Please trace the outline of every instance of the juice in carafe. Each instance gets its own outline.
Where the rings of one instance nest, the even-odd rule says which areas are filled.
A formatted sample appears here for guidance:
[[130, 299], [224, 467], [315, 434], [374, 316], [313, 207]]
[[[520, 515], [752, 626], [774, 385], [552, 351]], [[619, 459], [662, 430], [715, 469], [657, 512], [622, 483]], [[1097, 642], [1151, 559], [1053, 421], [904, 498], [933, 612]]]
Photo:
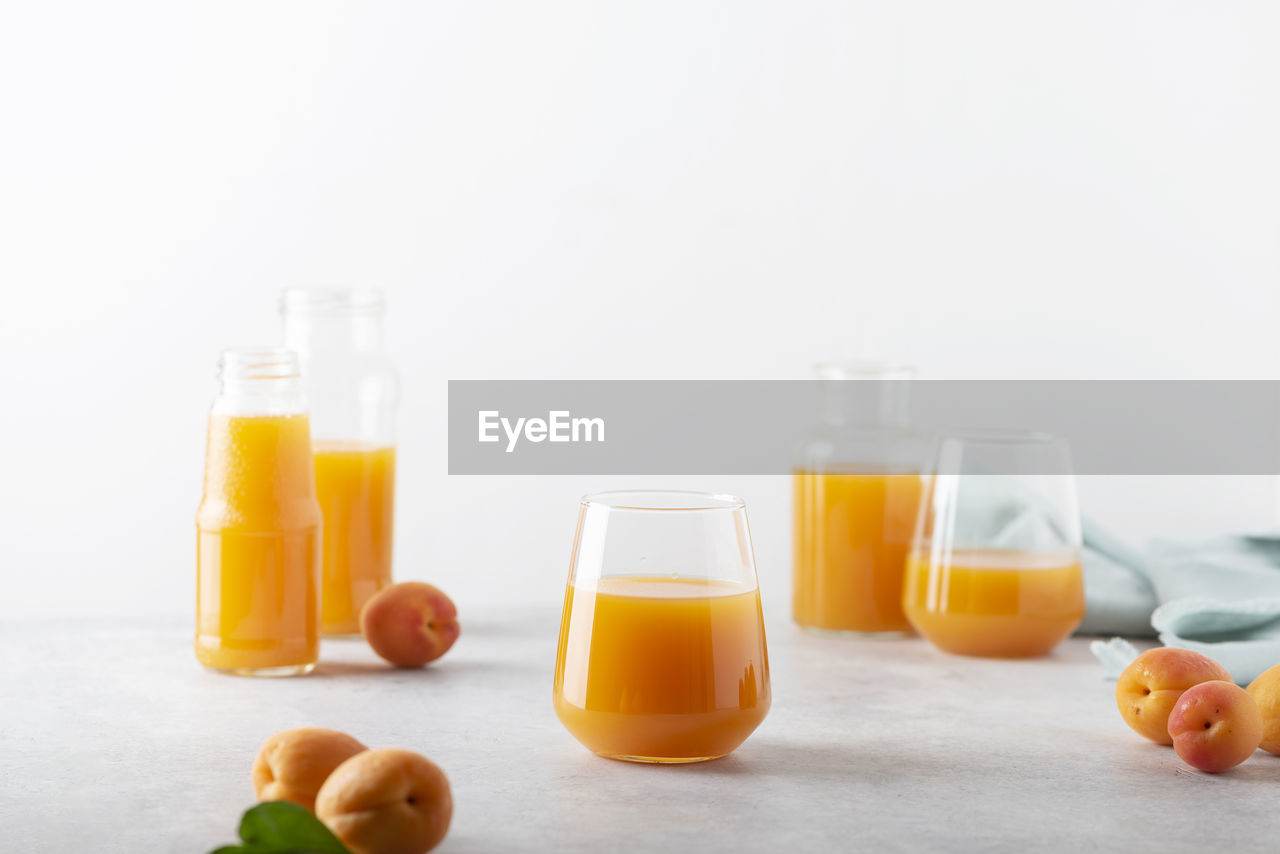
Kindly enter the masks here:
[[391, 581], [395, 462], [395, 449], [356, 442], [321, 441], [314, 444], [315, 473], [317, 497], [323, 514], [323, 568], [321, 629], [325, 635], [345, 635], [359, 633], [359, 613], [366, 601]]
[[588, 588], [567, 587], [555, 676], [554, 705], [559, 719], [581, 743], [600, 755], [660, 762], [696, 761], [725, 755], [742, 743], [765, 717], [771, 703], [768, 664], [758, 589], [741, 583], [643, 576], [601, 578]]
[[1031, 657], [1046, 654], [1080, 624], [1085, 612], [1083, 573], [1078, 556], [995, 549], [954, 550], [935, 564], [928, 553], [914, 552], [908, 557], [904, 609], [918, 631], [941, 649], [959, 654], [999, 657]]
[[794, 548], [793, 583], [793, 617], [799, 625], [826, 630], [873, 633], [911, 631], [902, 607], [903, 577], [921, 493], [921, 478], [913, 474], [796, 471], [793, 476]]

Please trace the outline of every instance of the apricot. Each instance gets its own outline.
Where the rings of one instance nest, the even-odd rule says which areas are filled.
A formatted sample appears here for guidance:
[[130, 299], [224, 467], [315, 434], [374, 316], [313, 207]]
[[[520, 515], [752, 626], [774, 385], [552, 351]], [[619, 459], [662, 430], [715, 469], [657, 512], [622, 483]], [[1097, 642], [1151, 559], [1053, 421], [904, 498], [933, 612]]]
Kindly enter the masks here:
[[344, 761], [368, 748], [343, 732], [324, 728], [297, 728], [279, 732], [268, 738], [255, 758], [251, 774], [255, 793], [259, 801], [288, 800], [314, 812], [316, 795], [327, 777]]
[[1179, 757], [1197, 769], [1211, 773], [1226, 771], [1244, 761], [1259, 747], [1263, 732], [1262, 716], [1255, 701], [1248, 693], [1231, 682], [1214, 680], [1195, 685], [1184, 692], [1169, 716], [1168, 725], [1174, 748]]
[[317, 798], [316, 815], [354, 854], [423, 854], [436, 846], [446, 834], [452, 816], [452, 796], [447, 778], [439, 767], [422, 755], [404, 749], [384, 748], [362, 752], [345, 761], [324, 783]]
[[440, 657], [453, 646], [460, 634], [456, 608], [448, 596], [434, 586], [421, 582], [402, 582], [383, 589], [368, 600], [361, 611], [360, 620], [361, 630], [366, 640], [376, 653], [394, 665], [407, 668], [420, 667]]
[[1261, 674], [1245, 689], [1258, 705], [1263, 721], [1263, 734], [1260, 746], [1263, 750], [1280, 756], [1280, 663]]
[[1168, 728], [1168, 717], [1184, 691], [1197, 684], [1212, 680], [1231, 681], [1231, 676], [1224, 667], [1203, 654], [1190, 650], [1171, 647], [1157, 647], [1142, 653], [1121, 673], [1116, 686], [1116, 702], [1122, 717], [1131, 728], [1144, 737], [1161, 744], [1173, 744]]

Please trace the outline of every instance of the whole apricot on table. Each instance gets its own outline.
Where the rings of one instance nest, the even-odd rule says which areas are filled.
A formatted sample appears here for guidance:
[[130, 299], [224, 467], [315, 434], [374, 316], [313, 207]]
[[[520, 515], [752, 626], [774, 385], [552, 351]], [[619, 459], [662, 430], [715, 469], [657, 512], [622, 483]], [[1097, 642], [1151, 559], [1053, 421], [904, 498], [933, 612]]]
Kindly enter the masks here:
[[394, 665], [407, 668], [420, 667], [438, 658], [450, 649], [459, 637], [460, 630], [455, 604], [438, 588], [424, 582], [402, 582], [383, 589], [368, 600], [361, 611], [360, 622], [362, 634], [376, 653]]
[[385, 748], [363, 752], [347, 760], [326, 780], [317, 798], [316, 815], [354, 854], [423, 854], [436, 846], [446, 835], [452, 815], [452, 796], [447, 778], [439, 767], [422, 755], [408, 750]]
[[1263, 734], [1260, 746], [1263, 750], [1280, 756], [1280, 663], [1260, 674], [1246, 689], [1258, 706], [1263, 720]]
[[1168, 726], [1175, 750], [1179, 757], [1197, 769], [1211, 773], [1222, 772], [1238, 765], [1254, 753], [1261, 741], [1263, 730], [1262, 716], [1255, 701], [1248, 693], [1231, 682], [1214, 680], [1201, 683], [1186, 690], [1178, 701], [1169, 717]]
[[1195, 685], [1212, 680], [1232, 681], [1229, 672], [1213, 659], [1192, 650], [1172, 647], [1157, 647], [1144, 652], [1128, 665], [1118, 678], [1115, 695], [1118, 708], [1126, 723], [1142, 736], [1161, 744], [1173, 744], [1168, 730], [1169, 715], [1184, 691]]
[[343, 732], [324, 728], [297, 728], [279, 732], [269, 737], [259, 750], [251, 771], [255, 794], [260, 802], [288, 800], [314, 812], [316, 795], [327, 778], [338, 766], [351, 757], [368, 749], [363, 744]]

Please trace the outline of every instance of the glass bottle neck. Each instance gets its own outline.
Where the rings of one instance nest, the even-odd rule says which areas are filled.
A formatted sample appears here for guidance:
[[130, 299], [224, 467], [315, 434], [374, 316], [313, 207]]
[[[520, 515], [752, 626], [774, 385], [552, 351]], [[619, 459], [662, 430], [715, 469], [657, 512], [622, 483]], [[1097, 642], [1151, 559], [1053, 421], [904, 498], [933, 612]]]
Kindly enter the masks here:
[[909, 388], [906, 381], [896, 380], [828, 380], [821, 383], [821, 399], [820, 412], [822, 420], [829, 425], [875, 427], [906, 427], [909, 423]]
[[219, 364], [219, 389], [212, 408], [213, 414], [228, 415], [282, 415], [303, 414], [307, 412], [306, 398], [297, 353], [279, 348], [242, 348], [224, 351]]
[[283, 290], [280, 300], [285, 346], [297, 350], [306, 362], [318, 354], [377, 350], [381, 348], [381, 324], [385, 303], [380, 292], [370, 289], [310, 287], [294, 287]]
[[819, 414], [822, 421], [829, 426], [865, 428], [907, 428], [909, 424], [909, 391], [915, 371], [911, 365], [874, 362], [829, 362], [815, 365], [814, 372], [819, 380], [820, 396]]
[[332, 314], [306, 314], [287, 312], [284, 314], [283, 329], [285, 346], [298, 351], [305, 360], [317, 353], [326, 352], [347, 352], [380, 350], [382, 343], [381, 316], [377, 314], [366, 313]]

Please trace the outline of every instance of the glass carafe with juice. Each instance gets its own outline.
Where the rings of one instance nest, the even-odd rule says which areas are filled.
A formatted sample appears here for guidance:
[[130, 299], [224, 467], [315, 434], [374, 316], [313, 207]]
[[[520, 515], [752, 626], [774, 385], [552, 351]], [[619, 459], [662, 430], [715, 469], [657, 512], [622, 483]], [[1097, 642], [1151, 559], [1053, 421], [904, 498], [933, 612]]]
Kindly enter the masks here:
[[220, 389], [209, 414], [203, 497], [197, 513], [197, 607], [195, 649], [198, 660], [211, 669], [245, 675], [292, 675], [310, 671], [317, 660], [319, 643], [320, 510], [316, 498], [309, 425], [298, 359], [293, 352], [277, 349], [238, 349], [225, 351], [220, 362]]
[[1064, 441], [1041, 433], [987, 432], [943, 437], [939, 442], [934, 474], [927, 486], [914, 545], [907, 563], [904, 608], [916, 630], [941, 649], [958, 654], [995, 657], [1030, 657], [1046, 654], [1080, 624], [1085, 611], [1080, 522], [1069, 451]]
[[285, 344], [300, 354], [311, 411], [316, 487], [323, 518], [321, 625], [323, 635], [358, 635], [360, 611], [367, 600], [391, 582], [392, 545], [396, 456], [394, 427], [398, 392], [397, 374], [382, 350], [381, 328], [385, 302], [377, 291], [321, 288], [289, 288], [280, 296]]
[[554, 708], [563, 725], [583, 746], [604, 757], [640, 762], [683, 763], [718, 758], [737, 748], [763, 720], [771, 703], [769, 670], [761, 608], [744, 504], [736, 497], [700, 493], [639, 491], [592, 494], [582, 500], [562, 618], [554, 683]]
[[820, 420], [801, 448], [793, 476], [793, 618], [803, 627], [834, 632], [870, 634], [911, 632], [901, 607], [905, 560], [911, 543], [922, 486], [920, 474], [927, 454], [926, 443], [908, 425], [908, 394], [914, 368], [873, 363], [829, 363], [816, 366], [820, 399]]

